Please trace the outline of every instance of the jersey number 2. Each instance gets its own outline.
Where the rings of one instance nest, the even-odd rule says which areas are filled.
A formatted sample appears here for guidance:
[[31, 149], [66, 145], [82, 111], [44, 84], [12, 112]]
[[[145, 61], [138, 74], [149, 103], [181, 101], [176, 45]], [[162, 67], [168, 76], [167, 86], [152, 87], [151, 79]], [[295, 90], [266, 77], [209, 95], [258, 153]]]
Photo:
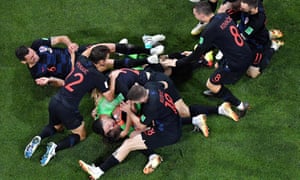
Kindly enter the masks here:
[[84, 77], [82, 73], [76, 73], [75, 72], [74, 77], [78, 77], [80, 78], [76, 80], [71, 82], [70, 83], [65, 85], [65, 87], [68, 91], [73, 92], [74, 90], [72, 86], [79, 84], [84, 80]]

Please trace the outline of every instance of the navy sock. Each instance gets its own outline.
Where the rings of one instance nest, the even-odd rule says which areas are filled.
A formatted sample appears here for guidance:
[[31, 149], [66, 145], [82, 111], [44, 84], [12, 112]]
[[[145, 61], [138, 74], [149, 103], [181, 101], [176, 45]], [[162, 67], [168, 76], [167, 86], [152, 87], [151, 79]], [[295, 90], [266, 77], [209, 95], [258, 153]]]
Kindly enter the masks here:
[[207, 114], [205, 115], [214, 114], [218, 114], [218, 107], [214, 106], [210, 106], [196, 105], [191, 105], [190, 107], [189, 105], [190, 112], [192, 117], [200, 114]]
[[191, 124], [192, 124], [192, 118], [191, 117], [187, 117], [185, 118], [180, 118], [182, 125]]
[[113, 155], [111, 155], [104, 161], [105, 162], [100, 165], [94, 164], [97, 166], [101, 168], [101, 170], [105, 172], [114, 166], [120, 163]]
[[61, 141], [60, 140], [57, 144], [56, 152], [60, 150], [68, 148], [73, 146], [80, 142], [80, 136], [77, 134], [70, 134], [69, 136], [65, 138]]
[[145, 49], [144, 47], [140, 47], [129, 44], [116, 44], [116, 51], [117, 53], [128, 54], [126, 55], [131, 54], [144, 54], [142, 53], [150, 55], [150, 49]]
[[148, 62], [146, 58], [142, 59], [138, 59], [136, 60], [129, 58], [125, 58], [121, 60], [119, 60], [115, 59], [114, 62], [113, 67], [114, 65], [114, 69], [126, 68], [130, 68], [142, 65], [149, 63]]
[[224, 86], [223, 85], [218, 93], [216, 93], [216, 95], [218, 98], [222, 98], [223, 100], [231, 103], [232, 105], [237, 106], [242, 102], [234, 96], [230, 91], [229, 89], [228, 89]]
[[48, 124], [48, 125], [44, 127], [44, 128], [39, 135], [41, 138], [42, 139], [43, 139], [50, 136], [54, 135], [57, 131], [54, 127]]
[[153, 154], [155, 154], [154, 150], [152, 149], [147, 149], [143, 150], [140, 150], [140, 152], [146, 156], [147, 157], [148, 157]]

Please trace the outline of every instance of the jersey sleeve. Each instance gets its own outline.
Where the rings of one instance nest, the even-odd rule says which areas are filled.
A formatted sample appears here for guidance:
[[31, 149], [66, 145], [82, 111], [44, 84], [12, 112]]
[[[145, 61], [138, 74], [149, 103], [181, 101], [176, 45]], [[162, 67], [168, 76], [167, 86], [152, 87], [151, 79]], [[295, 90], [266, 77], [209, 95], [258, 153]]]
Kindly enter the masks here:
[[261, 30], [265, 25], [266, 16], [261, 12], [257, 13], [259, 14], [253, 15], [256, 17], [252, 17], [250, 21], [246, 24], [245, 25], [245, 26], [241, 33], [245, 39], [253, 38], [251, 37], [255, 36], [256, 32]]
[[38, 51], [39, 47], [42, 46], [47, 46], [51, 47], [51, 38], [40, 38], [42, 39], [38, 39], [33, 42], [31, 46], [32, 49], [36, 51]]

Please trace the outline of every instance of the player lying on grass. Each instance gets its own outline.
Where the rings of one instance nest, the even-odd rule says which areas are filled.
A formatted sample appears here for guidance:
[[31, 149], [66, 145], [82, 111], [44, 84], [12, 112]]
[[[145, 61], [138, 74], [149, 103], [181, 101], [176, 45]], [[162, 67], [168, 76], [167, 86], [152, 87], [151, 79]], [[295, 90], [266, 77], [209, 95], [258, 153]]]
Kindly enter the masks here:
[[[15, 53], [20, 62], [27, 65], [29, 71], [36, 84], [40, 86], [44, 86], [49, 84], [55, 86], [61, 86], [61, 80], [64, 80], [71, 71], [77, 58], [76, 57], [82, 53], [90, 45], [84, 46], [79, 46], [75, 43], [70, 40], [69, 37], [63, 35], [61, 36], [55, 36], [48, 38], [43, 38], [35, 40], [30, 47], [24, 46], [24, 45], [17, 48]], [[159, 45], [150, 49], [146, 49], [142, 47], [138, 47], [130, 44], [108, 43], [101, 43], [101, 45], [104, 45], [110, 48], [110, 53], [121, 53], [125, 54], [140, 53], [151, 55], [157, 55], [162, 53], [164, 49], [163, 45]], [[106, 68], [112, 68], [117, 69], [123, 67], [133, 67], [149, 63], [157, 63], [157, 59], [156, 56], [155, 56], [137, 61], [131, 60], [117, 60], [108, 58], [105, 64]], [[60, 48], [55, 45], [63, 44], [67, 46], [67, 48]]]

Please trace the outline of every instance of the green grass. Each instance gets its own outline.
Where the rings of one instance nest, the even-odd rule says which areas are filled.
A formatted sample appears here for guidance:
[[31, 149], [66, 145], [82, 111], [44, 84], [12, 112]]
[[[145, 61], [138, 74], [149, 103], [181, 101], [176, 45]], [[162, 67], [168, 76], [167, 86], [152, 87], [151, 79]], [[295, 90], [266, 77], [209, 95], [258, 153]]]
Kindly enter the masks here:
[[[92, 101], [86, 96], [80, 107], [87, 123], [89, 135], [86, 140], [73, 148], [58, 152], [57, 156], [45, 167], [40, 167], [39, 160], [45, 150], [46, 140], [30, 160], [24, 159], [23, 150], [31, 138], [38, 133], [48, 121], [48, 114], [47, 109], [50, 98], [58, 89], [37, 87], [33, 82], [27, 69], [15, 59], [14, 52], [15, 48], [23, 44], [29, 45], [34, 39], [64, 34], [69, 36], [72, 40], [80, 44], [99, 42], [116, 42], [126, 36], [132, 44], [142, 45], [141, 36], [145, 34], [164, 33], [167, 37], [165, 43], [167, 52], [173, 52], [192, 49], [197, 40], [189, 34], [191, 29], [197, 22], [194, 18], [191, 11], [192, 5], [188, 0], [181, 1], [167, 0], [162, 1], [156, 0], [151, 1], [117, 0], [57, 1], [43, 1], [39, 0], [29, 1], [13, 0], [0, 3], [0, 35], [1, 39], [0, 50], [1, 59], [0, 64], [0, 140], [1, 144], [0, 153], [0, 179], [87, 179], [87, 175], [79, 167], [77, 161], [81, 159], [91, 162], [99, 156], [105, 156], [114, 150], [117, 145], [105, 145], [96, 135], [91, 133], [90, 125], [92, 120], [89, 115], [92, 108]], [[267, 11], [269, 28], [278, 28], [283, 30], [285, 45], [279, 52], [275, 54], [270, 65], [259, 79], [250, 79], [245, 76], [235, 85], [229, 87], [235, 95], [251, 103], [251, 109], [245, 118], [236, 123], [220, 116], [210, 116], [207, 121], [210, 128], [210, 137], [206, 139], [201, 135], [190, 131], [192, 127], [184, 126], [181, 141], [174, 145], [157, 150], [163, 156], [164, 161], [154, 173], [148, 176], [143, 175], [142, 169], [147, 160], [138, 152], [131, 153], [125, 162], [106, 173], [103, 179], [139, 179], [143, 178], [154, 179], [300, 179], [300, 150], [299, 119], [300, 115], [299, 102], [300, 87], [299, 72], [300, 66], [298, 47], [300, 43], [299, 12], [300, 1], [292, 0], [264, 0], [265, 7]], [[214, 105], [221, 102], [218, 100], [205, 98], [200, 94], [205, 88], [205, 82], [212, 70], [208, 69], [199, 69], [191, 79], [178, 86], [185, 101], [189, 104], [196, 103]], [[67, 135], [66, 133], [48, 139], [56, 141]]]

